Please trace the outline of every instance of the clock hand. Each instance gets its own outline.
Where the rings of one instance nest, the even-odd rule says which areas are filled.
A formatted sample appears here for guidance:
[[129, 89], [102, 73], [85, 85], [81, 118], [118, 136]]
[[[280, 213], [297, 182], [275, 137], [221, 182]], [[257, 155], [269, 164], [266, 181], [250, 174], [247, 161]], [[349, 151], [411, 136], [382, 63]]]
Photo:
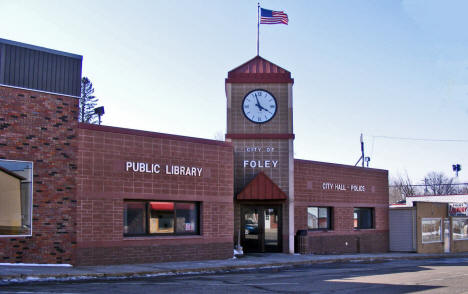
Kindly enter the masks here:
[[255, 95], [257, 103], [254, 105], [258, 107], [260, 111], [264, 108], [260, 105], [260, 103], [256, 94]]
[[256, 106], [259, 107], [260, 111], [263, 110], [268, 111], [266, 112], [272, 113], [270, 111], [262, 106], [259, 101], [257, 97], [257, 102]]

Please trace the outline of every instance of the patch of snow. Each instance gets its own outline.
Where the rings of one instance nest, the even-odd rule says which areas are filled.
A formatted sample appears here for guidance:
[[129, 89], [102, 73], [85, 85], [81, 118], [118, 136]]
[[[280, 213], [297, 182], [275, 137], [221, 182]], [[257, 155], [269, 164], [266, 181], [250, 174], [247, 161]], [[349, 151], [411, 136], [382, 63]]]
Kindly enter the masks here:
[[24, 263], [0, 263], [0, 266], [27, 266], [52, 267], [72, 267], [72, 265], [70, 264], [42, 264]]

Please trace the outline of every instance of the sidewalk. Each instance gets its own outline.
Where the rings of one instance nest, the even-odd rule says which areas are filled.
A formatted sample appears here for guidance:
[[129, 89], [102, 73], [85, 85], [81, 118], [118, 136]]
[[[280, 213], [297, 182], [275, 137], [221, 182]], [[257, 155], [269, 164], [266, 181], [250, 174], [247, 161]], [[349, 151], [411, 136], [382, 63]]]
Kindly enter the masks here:
[[58, 266], [0, 265], [0, 285], [20, 283], [37, 282], [78, 281], [84, 281], [104, 279], [116, 279], [150, 277], [169, 275], [196, 274], [272, 268], [300, 266], [320, 263], [343, 262], [371, 262], [400, 259], [421, 259], [444, 258], [468, 258], [468, 253], [452, 254], [428, 254], [406, 253], [361, 254], [339, 255], [293, 255], [281, 253], [266, 253], [264, 254], [249, 254], [243, 257], [224, 260], [192, 261], [143, 264], [134, 264], [99, 266], [84, 266], [70, 267]]

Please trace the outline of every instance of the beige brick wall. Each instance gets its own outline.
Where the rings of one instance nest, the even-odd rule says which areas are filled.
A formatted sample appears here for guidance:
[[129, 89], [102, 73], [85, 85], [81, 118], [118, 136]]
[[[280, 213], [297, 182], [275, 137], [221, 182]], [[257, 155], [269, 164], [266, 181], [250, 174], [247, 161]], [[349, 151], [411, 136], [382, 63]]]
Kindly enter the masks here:
[[[227, 105], [227, 134], [237, 134], [260, 135], [270, 134], [273, 135], [293, 135], [292, 94], [292, 84], [286, 83], [248, 83], [244, 84], [236, 83], [226, 83]], [[293, 179], [289, 169], [293, 169], [293, 159], [292, 138], [280, 139], [265, 138], [243, 139], [231, 139], [234, 149], [234, 194], [237, 195], [261, 170], [290, 198]], [[268, 91], [277, 99], [277, 111], [274, 117], [266, 123], [262, 124], [253, 123], [244, 116], [242, 109], [243, 100], [248, 93], [257, 89], [262, 89]], [[282, 206], [282, 252], [289, 252], [289, 218], [288, 201], [276, 203]], [[240, 223], [239, 217], [241, 208], [237, 202], [235, 212], [235, 243], [237, 240]], [[263, 167], [244, 166], [244, 161], [262, 163]], [[270, 167], [265, 167], [265, 161], [270, 161]], [[256, 202], [258, 206], [263, 202]], [[277, 162], [276, 167], [272, 162]]]
[[[226, 84], [227, 103], [227, 134], [293, 134], [292, 113], [292, 101], [291, 84], [284, 83], [280, 84], [257, 84], [253, 83], [245, 84]], [[263, 171], [269, 177], [288, 195], [290, 178], [289, 171], [289, 158], [293, 154], [288, 139], [232, 139], [234, 150], [234, 190], [235, 194], [239, 193], [253, 178], [258, 172]], [[242, 103], [245, 96], [251, 91], [257, 89], [262, 89], [271, 93], [277, 99], [277, 112], [271, 121], [263, 124], [258, 124], [250, 122], [244, 115], [242, 109]], [[244, 168], [244, 160], [250, 161], [261, 162], [264, 166], [266, 161], [270, 161], [270, 167], [251, 167], [250, 164]], [[253, 147], [262, 149], [254, 151], [248, 149]], [[277, 162], [277, 167], [273, 166], [273, 161]]]
[[[292, 133], [292, 109], [289, 105], [293, 103], [288, 103], [289, 88], [289, 84], [228, 84], [227, 87], [228, 105], [227, 112], [227, 134], [257, 134], [264, 133], [273, 134], [285, 134]], [[256, 89], [262, 89], [271, 93], [277, 99], [277, 112], [274, 118], [270, 121], [264, 124], [255, 124], [246, 119], [242, 111], [242, 103], [245, 96], [251, 91]]]

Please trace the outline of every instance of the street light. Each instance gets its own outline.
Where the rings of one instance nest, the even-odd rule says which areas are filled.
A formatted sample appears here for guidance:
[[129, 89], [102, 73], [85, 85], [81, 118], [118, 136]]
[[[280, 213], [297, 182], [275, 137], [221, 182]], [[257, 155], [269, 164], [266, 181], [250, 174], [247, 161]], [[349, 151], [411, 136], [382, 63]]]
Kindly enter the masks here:
[[95, 114], [97, 114], [99, 119], [99, 125], [101, 125], [101, 116], [104, 115], [105, 111], [104, 110], [104, 106], [101, 106], [94, 109]]
[[458, 177], [458, 172], [461, 171], [461, 165], [459, 164], [456, 164], [452, 165], [453, 170], [456, 174], [456, 177]]

